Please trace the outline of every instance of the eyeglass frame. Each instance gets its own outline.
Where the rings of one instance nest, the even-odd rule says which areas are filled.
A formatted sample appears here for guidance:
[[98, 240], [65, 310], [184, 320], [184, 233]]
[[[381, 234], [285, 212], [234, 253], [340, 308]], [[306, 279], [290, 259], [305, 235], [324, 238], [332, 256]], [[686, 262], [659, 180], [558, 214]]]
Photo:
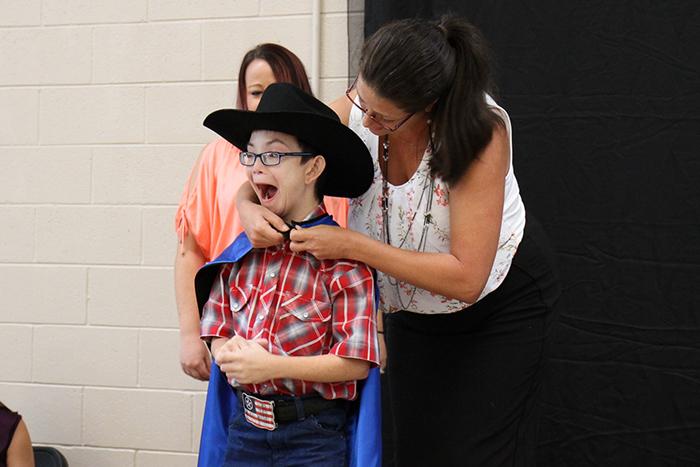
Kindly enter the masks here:
[[[281, 163], [282, 157], [293, 156], [303, 157], [306, 156], [308, 157], [317, 155], [311, 152], [290, 152], [272, 151], [268, 151], [261, 153], [256, 153], [249, 151], [241, 151], [239, 154], [239, 160], [242, 166], [251, 167], [255, 165], [256, 160], [260, 160], [263, 165], [268, 167], [273, 166], [279, 165]], [[270, 154], [277, 154], [277, 163], [266, 163], [264, 157]], [[246, 164], [243, 159], [248, 155], [253, 155], [253, 160], [251, 164]]]
[[417, 112], [413, 112], [406, 116], [401, 119], [395, 126], [391, 127], [386, 125], [370, 113], [369, 114], [369, 110], [362, 107], [351, 97], [350, 92], [354, 89], [359, 78], [359, 74], [354, 80], [352, 84], [348, 87], [345, 93], [346, 96], [351, 103], [362, 112], [362, 114], [367, 116], [374, 122], [382, 127], [385, 131], [393, 132], [397, 130], [411, 118]]

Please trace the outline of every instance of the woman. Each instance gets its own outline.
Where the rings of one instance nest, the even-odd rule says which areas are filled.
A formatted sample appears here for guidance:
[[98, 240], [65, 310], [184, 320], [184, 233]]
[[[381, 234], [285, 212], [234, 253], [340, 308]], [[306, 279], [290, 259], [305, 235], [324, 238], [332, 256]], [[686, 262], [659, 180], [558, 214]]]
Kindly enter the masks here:
[[[388, 358], [387, 378], [393, 416], [395, 459], [398, 465], [505, 465], [514, 466], [533, 465], [536, 429], [535, 401], [541, 378], [545, 340], [553, 306], [560, 292], [552, 268], [552, 255], [539, 225], [525, 211], [512, 167], [511, 128], [508, 114], [488, 95], [492, 88], [486, 44], [477, 29], [461, 18], [445, 17], [441, 21], [403, 20], [382, 27], [363, 45], [358, 78], [334, 107], [342, 119], [366, 142], [375, 159], [375, 182], [365, 194], [350, 202], [348, 230], [323, 226], [291, 232], [294, 251], [308, 251], [320, 258], [352, 258], [377, 268]], [[253, 211], [249, 189], [239, 192], [239, 207], [254, 244], [274, 241], [275, 234], [260, 218], [246, 221]]]
[[[201, 266], [219, 255], [235, 238], [242, 230], [236, 211], [234, 202], [236, 193], [245, 179], [245, 171], [238, 161], [239, 150], [223, 139], [218, 139], [205, 147], [191, 172], [176, 214], [175, 222], [179, 240], [179, 245], [175, 260], [175, 290], [179, 316], [180, 336], [180, 360], [183, 371], [191, 377], [201, 380], [208, 380], [210, 372], [210, 355], [200, 338], [199, 327], [199, 316], [194, 291], [194, 276]], [[267, 43], [259, 45], [246, 53], [240, 67], [238, 79], [238, 98], [237, 107], [244, 110], [255, 110], [265, 88], [274, 82], [289, 82], [311, 94], [310, 85], [303, 65], [299, 58], [281, 45]], [[338, 198], [325, 198], [326, 206], [339, 224], [345, 225], [347, 213], [347, 200]]]

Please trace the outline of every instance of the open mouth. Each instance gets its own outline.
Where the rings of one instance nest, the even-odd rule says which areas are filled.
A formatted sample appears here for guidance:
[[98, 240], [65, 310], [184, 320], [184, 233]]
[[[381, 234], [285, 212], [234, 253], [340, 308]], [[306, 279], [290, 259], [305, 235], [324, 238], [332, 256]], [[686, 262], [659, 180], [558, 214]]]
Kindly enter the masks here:
[[268, 202], [278, 193], [278, 188], [272, 185], [268, 184], [256, 184], [257, 191], [258, 191], [261, 202]]

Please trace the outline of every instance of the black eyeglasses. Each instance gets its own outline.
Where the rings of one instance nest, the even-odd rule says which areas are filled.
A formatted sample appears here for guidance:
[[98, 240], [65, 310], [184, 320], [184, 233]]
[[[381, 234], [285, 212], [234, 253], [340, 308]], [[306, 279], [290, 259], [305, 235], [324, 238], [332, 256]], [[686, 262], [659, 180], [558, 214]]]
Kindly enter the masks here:
[[241, 165], [246, 166], [253, 166], [257, 158], [259, 158], [264, 166], [272, 166], [279, 165], [282, 157], [291, 156], [313, 156], [316, 154], [309, 152], [265, 152], [257, 154], [252, 152], [245, 151], [240, 153], [239, 158]]
[[[394, 132], [399, 128], [415, 114], [415, 112], [409, 114], [404, 118], [397, 120], [389, 120], [376, 116], [369, 112], [369, 110], [361, 106], [354, 100], [350, 94], [356, 85], [358, 77], [356, 77], [352, 84], [348, 88], [345, 93], [350, 102], [364, 114], [362, 115], [367, 115], [371, 120], [381, 126], [385, 131]], [[395, 121], [396, 123], [392, 125]]]

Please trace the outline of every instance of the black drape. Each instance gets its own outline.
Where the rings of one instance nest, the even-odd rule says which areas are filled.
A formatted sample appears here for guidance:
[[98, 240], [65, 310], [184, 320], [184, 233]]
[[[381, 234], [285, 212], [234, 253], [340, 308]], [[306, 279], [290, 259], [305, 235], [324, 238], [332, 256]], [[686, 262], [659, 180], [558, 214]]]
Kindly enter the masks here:
[[538, 461], [541, 466], [700, 466], [700, 203], [700, 3], [695, 0], [656, 1], [620, 0], [586, 2], [481, 0], [468, 1], [369, 0], [365, 2], [365, 31], [368, 35], [390, 19], [419, 16], [435, 18], [448, 11], [463, 15], [479, 26], [492, 45], [497, 63], [498, 101], [511, 113], [514, 129], [514, 164], [526, 207], [543, 222], [557, 252], [564, 289], [542, 399], [543, 416], [539, 434]]

